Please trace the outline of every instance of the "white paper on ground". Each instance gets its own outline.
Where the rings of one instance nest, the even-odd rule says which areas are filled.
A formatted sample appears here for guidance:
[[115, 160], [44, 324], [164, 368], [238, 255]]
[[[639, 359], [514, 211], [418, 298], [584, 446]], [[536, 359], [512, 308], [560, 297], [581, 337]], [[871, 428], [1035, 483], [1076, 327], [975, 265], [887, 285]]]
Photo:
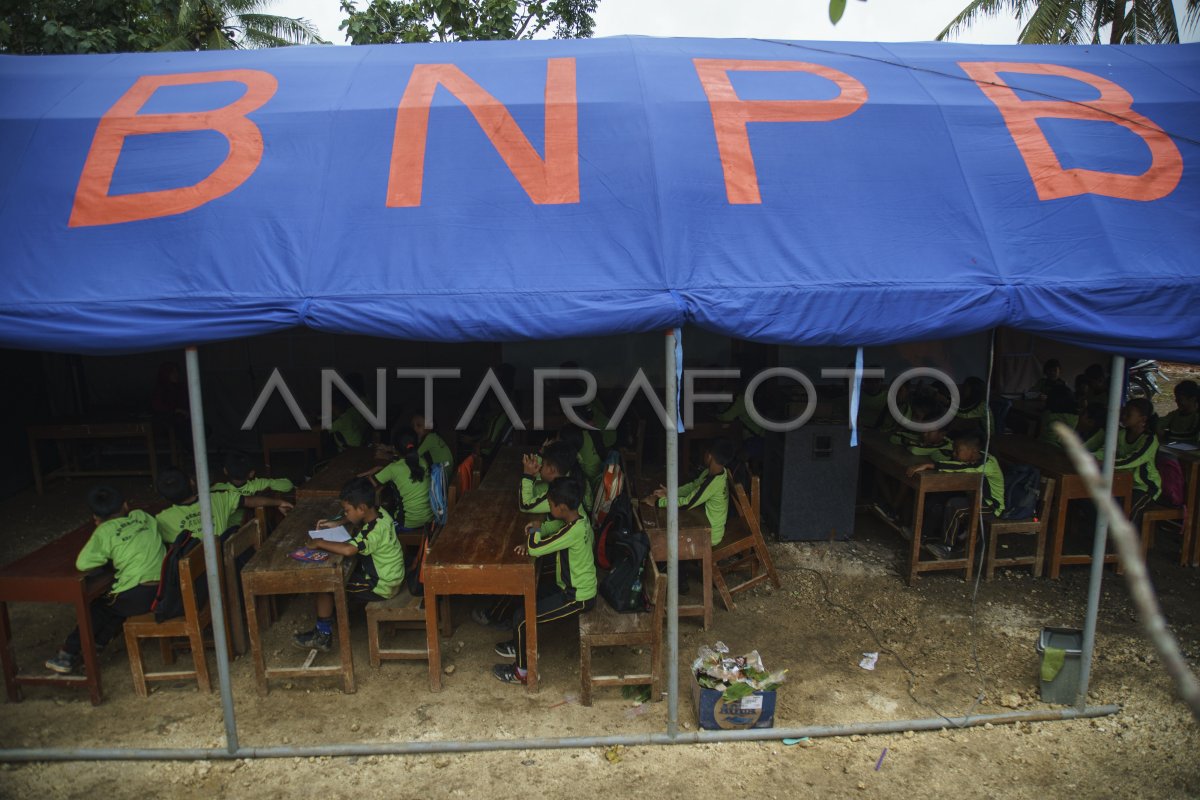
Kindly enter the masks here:
[[344, 526], [339, 526], [335, 528], [308, 531], [310, 539], [319, 539], [332, 542], [347, 542], [352, 538]]
[[863, 670], [874, 670], [879, 656], [879, 652], [870, 652], [868, 653], [863, 653], [863, 658], [860, 660], [859, 665]]

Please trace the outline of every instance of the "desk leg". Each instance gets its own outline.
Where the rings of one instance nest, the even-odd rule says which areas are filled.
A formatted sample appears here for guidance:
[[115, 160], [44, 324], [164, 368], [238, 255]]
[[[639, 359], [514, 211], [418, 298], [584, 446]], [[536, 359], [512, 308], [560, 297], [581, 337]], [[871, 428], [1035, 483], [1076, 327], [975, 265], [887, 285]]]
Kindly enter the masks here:
[[1057, 580], [1060, 574], [1065, 534], [1065, 529], [1068, 505], [1070, 500], [1065, 485], [1056, 500], [1053, 541], [1050, 557], [1050, 565], [1048, 577], [1053, 580]]
[[703, 613], [703, 626], [704, 630], [710, 629], [713, 623], [713, 564], [711, 544], [703, 549], [702, 566], [702, 575], [703, 587], [702, 591]]
[[257, 602], [257, 598], [252, 588], [243, 582], [243, 590], [251, 653], [255, 668], [257, 693], [261, 696], [266, 696], [269, 692], [269, 688], [266, 673], [264, 652], [261, 638], [260, 619]]
[[441, 662], [438, 613], [439, 598], [434, 590], [427, 583], [424, 596], [426, 619], [426, 628], [430, 690], [438, 693], [441, 689]]
[[537, 691], [538, 683], [537, 603], [536, 575], [531, 569], [530, 585], [526, 589], [524, 596], [527, 628], [527, 639], [526, 643], [527, 655], [527, 692], [532, 693]]
[[7, 602], [0, 602], [0, 662], [2, 666], [8, 702], [19, 702], [21, 698], [20, 688], [16, 682], [17, 670], [12, 646], [11, 623], [9, 615]]
[[338, 629], [338, 638], [342, 672], [342, 680], [343, 692], [348, 694], [355, 693], [356, 689], [350, 633], [350, 622], [346, 597], [340, 568], [339, 570], [338, 585], [334, 592], [335, 611]]
[[96, 651], [90, 604], [84, 595], [82, 582], [80, 583], [80, 592], [75, 602], [78, 626], [80, 632], [81, 652], [87, 677], [87, 683], [91, 700], [93, 705], [99, 705], [102, 699], [101, 690], [101, 679], [99, 661]]
[[973, 576], [975, 552], [979, 526], [979, 519], [981, 511], [981, 497], [979, 491], [972, 494], [971, 514], [968, 535], [966, 577], [968, 583]]
[[36, 492], [39, 496], [42, 495], [44, 490], [37, 444], [37, 440], [31, 434], [29, 438], [30, 454]]
[[910, 552], [907, 582], [909, 586], [914, 586], [919, 573], [918, 568], [921, 546], [921, 539], [924, 521], [926, 492], [923, 487], [918, 487], [916, 491], [914, 513], [912, 537]]

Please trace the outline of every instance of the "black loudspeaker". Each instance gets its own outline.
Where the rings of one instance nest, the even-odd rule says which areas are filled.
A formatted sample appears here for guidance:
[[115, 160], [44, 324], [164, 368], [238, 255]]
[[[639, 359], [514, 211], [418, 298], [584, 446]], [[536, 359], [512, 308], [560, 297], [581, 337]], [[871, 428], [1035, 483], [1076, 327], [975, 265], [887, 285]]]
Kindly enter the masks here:
[[859, 448], [850, 448], [850, 432], [845, 421], [812, 424], [784, 433], [768, 434], [764, 443], [764, 459], [762, 483], [762, 515], [769, 530], [774, 530], [781, 541], [846, 540], [853, 534], [859, 464]]

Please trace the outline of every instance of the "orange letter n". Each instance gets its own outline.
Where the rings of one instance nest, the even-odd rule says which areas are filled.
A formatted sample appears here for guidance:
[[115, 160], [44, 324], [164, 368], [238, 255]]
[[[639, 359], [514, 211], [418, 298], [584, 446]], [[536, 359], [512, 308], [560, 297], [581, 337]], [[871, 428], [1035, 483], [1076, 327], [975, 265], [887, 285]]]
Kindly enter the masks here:
[[[192, 210], [237, 188], [253, 173], [261, 160], [263, 145], [260, 130], [245, 116], [265, 104], [277, 90], [277, 80], [262, 70], [230, 70], [140, 77], [101, 119], [89, 150], [77, 189], [69, 226], [76, 227], [121, 223], [173, 215]], [[119, 195], [109, 195], [112, 178], [126, 138], [131, 135], [213, 130], [225, 136], [229, 143], [229, 151], [224, 162], [211, 174], [192, 186]], [[183, 113], [137, 114], [160, 87], [211, 83], [215, 82], [239, 82], [247, 88], [243, 96], [229, 105], [209, 111]]]
[[[852, 114], [867, 101], [867, 90], [863, 84], [846, 73], [821, 65], [796, 61], [766, 61], [706, 59], [696, 58], [694, 65], [708, 99], [725, 180], [728, 203], [733, 204], [758, 204], [762, 201], [746, 125], [751, 122], [815, 122], [836, 120]], [[740, 100], [728, 76], [729, 71], [808, 72], [829, 80], [839, 87], [839, 95], [828, 100]]]
[[[1050, 64], [990, 62], [959, 62], [960, 66], [998, 108], [1031, 176], [1040, 200], [1051, 200], [1090, 193], [1128, 200], [1153, 201], [1169, 195], [1178, 185], [1183, 171], [1182, 155], [1168, 135], [1152, 121], [1132, 110], [1133, 97], [1120, 86], [1096, 75], [1068, 67]], [[1041, 118], [1073, 119], [1113, 123], [1122, 126], [1142, 139], [1151, 151], [1151, 165], [1141, 176], [1084, 169], [1064, 169], [1038, 124]], [[1016, 93], [1000, 76], [1001, 72], [1062, 76], [1088, 84], [1100, 92], [1099, 99], [1085, 103], [1056, 100], [1021, 100]]]
[[417, 64], [398, 107], [386, 203], [388, 207], [412, 207], [421, 205], [424, 165], [430, 110], [436, 88], [441, 85], [465, 104], [521, 186], [536, 205], [578, 203], [580, 198], [578, 154], [577, 109], [574, 58], [548, 59], [545, 93], [545, 159], [539, 156], [508, 111], [499, 101], [453, 64]]

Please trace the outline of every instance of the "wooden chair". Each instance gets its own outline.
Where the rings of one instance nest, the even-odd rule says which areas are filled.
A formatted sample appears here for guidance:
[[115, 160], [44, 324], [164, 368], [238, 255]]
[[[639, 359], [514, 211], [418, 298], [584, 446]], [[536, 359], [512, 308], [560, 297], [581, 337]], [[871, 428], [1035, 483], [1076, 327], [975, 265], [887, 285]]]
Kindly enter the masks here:
[[[1187, 566], [1192, 547], [1192, 525], [1186, 523], [1187, 509], [1183, 507], [1164, 506], [1155, 504], [1148, 507], [1142, 513], [1140, 529], [1141, 552], [1143, 561], [1147, 558], [1149, 549], [1153, 546], [1156, 530], [1161, 522], [1178, 522], [1182, 533], [1182, 539], [1180, 555], [1180, 566]], [[1124, 572], [1118, 563], [1118, 574]]]
[[[203, 544], [193, 550], [179, 562], [181, 590], [185, 615], [159, 623], [152, 612], [127, 619], [124, 626], [125, 640], [130, 662], [135, 691], [139, 697], [148, 697], [147, 680], [176, 680], [195, 677], [200, 690], [211, 691], [203, 631], [211, 624], [211, 609], [207, 602], [201, 607], [197, 601], [195, 589], [206, 577]], [[187, 637], [195, 667], [190, 670], [166, 670], [159, 672], [146, 672], [141, 646], [142, 639], [159, 638], [163, 663], [170, 666], [176, 662], [171, 640], [176, 637]]]
[[301, 451], [306, 453], [312, 450], [316, 455], [313, 463], [321, 461], [323, 454], [322, 432], [318, 429], [303, 431], [285, 433], [263, 434], [261, 442], [263, 452], [264, 472], [267, 477], [273, 477], [272, 460], [272, 453], [282, 451]]
[[[1033, 577], [1040, 577], [1043, 569], [1048, 526], [1053, 504], [1053, 497], [1056, 485], [1053, 478], [1043, 477], [1041, 481], [1036, 513], [1032, 520], [1015, 520], [993, 519], [984, 523], [987, 537], [987, 552], [985, 570], [985, 579], [992, 580], [996, 567], [1032, 566]], [[997, 553], [1000, 537], [1009, 535], [1036, 536], [1034, 555], [998, 558]]]
[[[242, 655], [247, 651], [249, 644], [245, 623], [239, 576], [236, 561], [244, 554], [251, 551], [256, 553], [262, 546], [265, 538], [260, 521], [257, 517], [244, 523], [236, 532], [221, 543], [222, 581], [225, 601], [224, 605], [226, 617], [229, 621], [228, 627], [232, 650], [237, 655]], [[267, 609], [269, 604], [263, 604], [262, 609]]]
[[466, 493], [476, 488], [482, 479], [479, 455], [471, 454], [460, 463], [456, 470], [454, 487], [457, 487], [457, 496], [460, 500]]
[[[370, 665], [378, 668], [384, 660], [428, 660], [429, 653], [424, 632], [426, 628], [426, 613], [422, 602], [423, 598], [411, 595], [406, 589], [402, 589], [396, 596], [388, 600], [371, 602], [366, 605], [366, 617]], [[382, 624], [389, 624], [393, 627], [421, 631], [420, 646], [412, 648], [384, 648], [380, 643]], [[439, 618], [449, 623], [449, 595], [438, 598], [441, 603]], [[449, 634], [444, 630], [447, 626], [443, 625], [443, 633]]]
[[[760, 490], [760, 477], [751, 476], [751, 494], [747, 495], [742, 485], [735, 481], [730, 481], [734, 503], [740, 517], [734, 520], [731, 516], [722, 541], [714, 547], [712, 554], [713, 568], [713, 581], [727, 610], [735, 608], [732, 595], [748, 589], [766, 580], [770, 580], [777, 589], [782, 585], [767, 548], [761, 527], [761, 520], [752, 497], [758, 498]], [[749, 572], [749, 577], [731, 586], [726, 577], [740, 572]]]
[[[652, 556], [648, 556], [642, 577], [652, 588], [650, 595], [653, 605], [648, 611], [634, 614], [617, 613], [603, 598], [598, 597], [592, 610], [580, 616], [581, 703], [585, 706], [592, 706], [592, 691], [594, 687], [636, 685], [650, 684], [652, 702], [661, 699], [663, 681], [662, 666], [662, 635], [667, 599], [667, 576], [659, 570]], [[594, 676], [592, 672], [592, 649], [600, 647], [631, 646], [648, 645], [650, 661], [648, 673]]]

